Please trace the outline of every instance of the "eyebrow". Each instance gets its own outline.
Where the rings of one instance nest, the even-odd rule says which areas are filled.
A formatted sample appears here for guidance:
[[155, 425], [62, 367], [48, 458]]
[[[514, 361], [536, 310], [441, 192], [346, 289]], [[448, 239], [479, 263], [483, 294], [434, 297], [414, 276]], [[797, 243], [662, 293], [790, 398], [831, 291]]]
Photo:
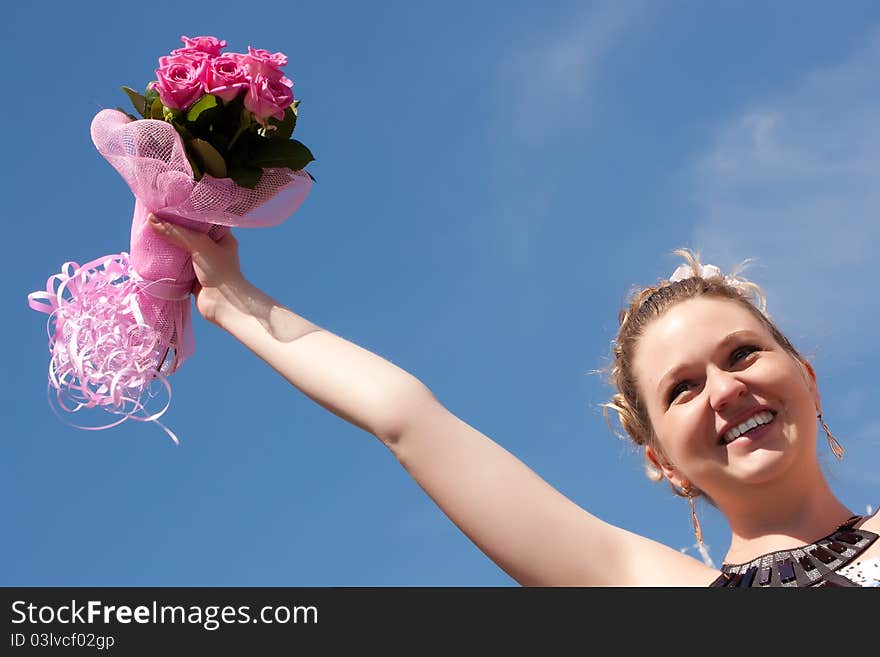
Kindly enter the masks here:
[[[675, 366], [666, 372], [660, 380], [658, 384], [657, 391], [662, 398], [665, 391], [669, 386], [671, 381], [676, 381], [682, 371], [689, 369], [691, 365], [687, 363], [683, 363]], [[749, 329], [741, 329], [732, 332], [723, 338], [716, 347], [714, 351], [722, 351], [727, 349], [733, 343], [737, 342], [744, 337], [758, 338], [758, 334], [754, 331]]]

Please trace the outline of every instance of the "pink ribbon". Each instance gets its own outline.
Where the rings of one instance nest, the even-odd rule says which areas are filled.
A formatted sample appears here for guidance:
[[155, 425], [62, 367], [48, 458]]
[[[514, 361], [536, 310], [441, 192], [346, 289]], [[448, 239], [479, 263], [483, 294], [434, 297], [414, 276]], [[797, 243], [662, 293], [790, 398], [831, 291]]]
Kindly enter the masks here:
[[[157, 423], [175, 443], [180, 443], [175, 434], [158, 420], [170, 406], [171, 390], [167, 378], [156, 365], [169, 346], [155, 329], [145, 322], [138, 300], [140, 293], [174, 294], [174, 298], [188, 301], [189, 291], [182, 297], [182, 288], [165, 281], [145, 281], [132, 270], [127, 252], [96, 259], [82, 266], [74, 262], [65, 262], [60, 272], [49, 277], [45, 291], [30, 292], [27, 302], [32, 309], [50, 315], [47, 323], [50, 354], [48, 392], [55, 388], [58, 407], [70, 413], [86, 408], [100, 407], [121, 417], [117, 421], [97, 427], [69, 424], [79, 429], [98, 430], [114, 427], [128, 419]], [[152, 396], [149, 385], [157, 380], [167, 392], [168, 398], [161, 410], [149, 413], [146, 404]], [[57, 413], [50, 394], [50, 407]]]

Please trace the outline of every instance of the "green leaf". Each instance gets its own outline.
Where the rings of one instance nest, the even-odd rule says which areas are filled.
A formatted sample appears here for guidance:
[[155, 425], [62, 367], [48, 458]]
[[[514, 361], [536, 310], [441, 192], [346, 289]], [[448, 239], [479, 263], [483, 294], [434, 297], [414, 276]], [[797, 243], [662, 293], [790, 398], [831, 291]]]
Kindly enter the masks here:
[[203, 171], [216, 178], [223, 178], [227, 177], [227, 167], [224, 159], [218, 151], [207, 141], [200, 139], [193, 139], [189, 143]]
[[278, 139], [289, 140], [295, 128], [297, 116], [295, 111], [291, 105], [285, 109], [283, 121], [279, 121], [273, 117], [269, 119], [270, 124], [276, 126], [276, 130], [269, 133], [271, 139]]
[[146, 118], [146, 98], [132, 89], [125, 86], [120, 87], [128, 96], [137, 112], [144, 118]]
[[196, 161], [196, 159], [190, 151], [190, 149], [184, 149], [188, 161], [193, 171], [194, 179], [197, 181], [201, 179], [202, 175], [201, 170]]
[[188, 122], [194, 122], [199, 118], [200, 114], [206, 110], [217, 107], [218, 103], [217, 97], [211, 94], [206, 94], [199, 99], [196, 103], [191, 106], [187, 113], [186, 118]]
[[248, 164], [262, 168], [275, 167], [287, 167], [294, 170], [303, 170], [307, 164], [315, 159], [307, 147], [297, 140], [290, 140], [286, 141], [270, 139], [265, 141], [254, 149]]
[[260, 181], [262, 174], [262, 169], [253, 167], [238, 167], [229, 170], [229, 177], [238, 185], [245, 188], [254, 189]]
[[149, 118], [161, 120], [164, 120], [164, 106], [161, 101], [157, 94], [150, 107]]

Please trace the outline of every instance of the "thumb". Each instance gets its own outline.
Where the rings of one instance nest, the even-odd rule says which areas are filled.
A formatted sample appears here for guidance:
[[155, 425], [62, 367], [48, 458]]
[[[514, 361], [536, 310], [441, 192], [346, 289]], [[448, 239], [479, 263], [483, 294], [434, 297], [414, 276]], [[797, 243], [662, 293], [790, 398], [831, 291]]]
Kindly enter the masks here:
[[213, 246], [213, 241], [207, 234], [203, 234], [166, 221], [161, 220], [153, 214], [148, 215], [148, 223], [153, 230], [167, 240], [176, 246], [190, 253], [205, 249], [207, 247]]

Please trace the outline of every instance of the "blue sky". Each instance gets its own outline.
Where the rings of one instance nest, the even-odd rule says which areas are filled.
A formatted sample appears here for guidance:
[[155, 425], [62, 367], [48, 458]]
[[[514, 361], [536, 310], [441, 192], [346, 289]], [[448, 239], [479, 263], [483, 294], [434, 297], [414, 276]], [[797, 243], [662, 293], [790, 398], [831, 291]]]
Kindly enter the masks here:
[[[182, 440], [176, 447], [158, 427], [132, 422], [98, 433], [69, 428], [47, 405], [45, 316], [27, 309], [26, 298], [63, 264], [127, 250], [133, 200], [126, 185], [90, 144], [89, 123], [99, 109], [126, 104], [119, 85], [141, 88], [152, 78], [156, 58], [179, 46], [179, 35], [215, 34], [239, 52], [249, 46], [286, 52], [300, 110], [297, 136], [314, 151], [316, 184], [302, 208], [279, 227], [238, 231], [243, 267], [249, 279], [300, 315], [391, 360], [420, 378], [450, 410], [506, 447], [566, 495], [601, 518], [677, 548], [694, 549], [687, 505], [642, 475], [642, 459], [607, 429], [598, 407], [611, 392], [594, 370], [604, 367], [626, 290], [668, 276], [678, 263], [670, 250], [690, 245], [723, 269], [755, 257], [750, 274], [768, 293], [769, 310], [818, 370], [826, 420], [848, 451], [843, 463], [822, 452], [831, 484], [856, 512], [878, 504], [880, 424], [872, 412], [878, 399], [875, 290], [880, 198], [880, 10], [874, 2], [556, 2], [261, 2], [249, 16], [242, 3], [88, 2], [52, 7], [11, 5], [0, 28], [7, 49], [3, 223], [6, 247], [0, 291], [7, 312], [2, 331], [7, 353], [2, 395], [0, 584], [102, 586], [515, 586], [439, 511], [376, 439], [316, 406], [228, 335], [195, 317], [196, 354], [171, 379], [174, 400], [163, 419]], [[722, 517], [705, 505], [700, 510], [711, 557], [720, 562], [729, 536]]]

